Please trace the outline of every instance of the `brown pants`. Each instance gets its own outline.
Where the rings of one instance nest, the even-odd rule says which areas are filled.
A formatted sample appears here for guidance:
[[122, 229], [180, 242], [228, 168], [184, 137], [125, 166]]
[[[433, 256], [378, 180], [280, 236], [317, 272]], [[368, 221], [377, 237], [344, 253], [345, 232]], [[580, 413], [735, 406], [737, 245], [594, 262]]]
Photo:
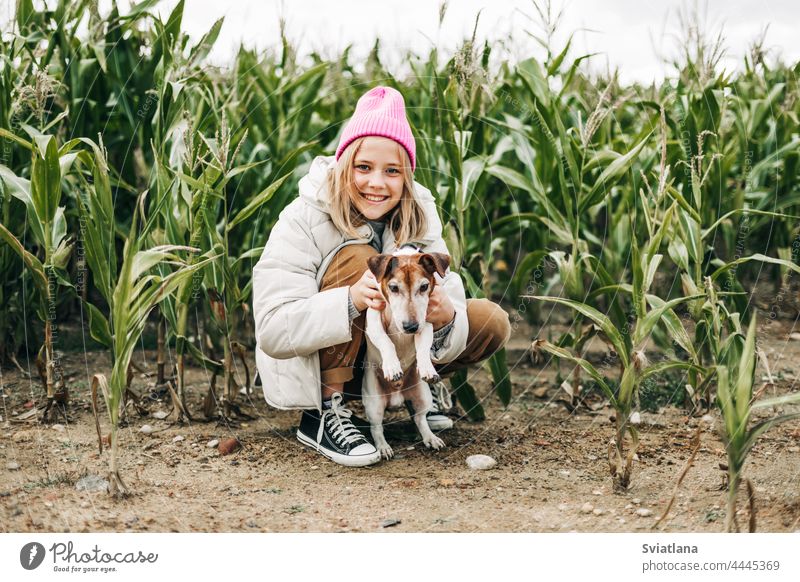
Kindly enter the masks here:
[[[486, 299], [467, 299], [467, 312], [469, 327], [466, 349], [451, 363], [434, 365], [438, 372], [445, 377], [457, 370], [486, 359], [505, 345], [510, 337], [511, 329], [508, 314], [498, 305]], [[366, 350], [364, 329], [366, 316], [364, 311], [351, 324], [351, 341], [321, 349], [319, 353], [320, 357], [321, 380], [323, 384], [345, 383], [345, 394], [360, 396], [363, 373], [363, 360]], [[361, 277], [367, 268], [367, 258], [379, 254], [372, 246], [356, 244], [344, 247], [335, 256], [323, 278], [321, 290], [354, 285]]]

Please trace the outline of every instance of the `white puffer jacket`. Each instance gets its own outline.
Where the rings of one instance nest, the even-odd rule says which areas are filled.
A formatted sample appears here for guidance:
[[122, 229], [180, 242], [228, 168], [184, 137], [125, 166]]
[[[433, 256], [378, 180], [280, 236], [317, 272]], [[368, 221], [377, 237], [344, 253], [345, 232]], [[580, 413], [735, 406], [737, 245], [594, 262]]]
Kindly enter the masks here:
[[[282, 211], [253, 273], [253, 308], [257, 343], [256, 360], [265, 397], [270, 405], [280, 409], [321, 408], [321, 383], [319, 350], [351, 340], [348, 300], [349, 286], [319, 291], [324, 273], [338, 250], [348, 244], [367, 244], [375, 233], [367, 223], [357, 230], [363, 238], [353, 239], [345, 237], [334, 225], [330, 217], [326, 176], [335, 164], [334, 156], [313, 159], [309, 173], [299, 181], [299, 196]], [[448, 270], [444, 278], [439, 281], [455, 308], [455, 323], [444, 344], [431, 358], [434, 363], [452, 362], [466, 347], [468, 328], [465, 291], [460, 276]], [[429, 225], [425, 238], [419, 242], [425, 252], [449, 253], [442, 237], [442, 227], [433, 197], [429, 190], [415, 182], [415, 195], [422, 205]], [[386, 228], [383, 235], [382, 248], [387, 255], [397, 249], [392, 229]]]

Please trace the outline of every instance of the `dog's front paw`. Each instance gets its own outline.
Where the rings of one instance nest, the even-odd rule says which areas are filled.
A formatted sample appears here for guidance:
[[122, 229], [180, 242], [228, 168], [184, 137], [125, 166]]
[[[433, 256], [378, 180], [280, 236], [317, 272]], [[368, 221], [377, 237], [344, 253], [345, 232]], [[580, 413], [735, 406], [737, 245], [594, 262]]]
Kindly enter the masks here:
[[426, 382], [431, 383], [435, 383], [440, 381], [440, 377], [434, 366], [430, 361], [427, 361], [423, 363], [418, 363], [418, 372], [421, 378]]
[[394, 382], [400, 380], [403, 376], [403, 372], [401, 364], [399, 360], [395, 359], [394, 361], [384, 361], [382, 368], [384, 377], [387, 381]]
[[423, 437], [423, 442], [427, 448], [432, 448], [435, 450], [440, 450], [446, 446], [442, 439], [435, 435], [431, 434], [430, 437]]
[[391, 446], [387, 444], [381, 444], [376, 447], [380, 453], [381, 457], [386, 460], [393, 458], [394, 454], [393, 450]]

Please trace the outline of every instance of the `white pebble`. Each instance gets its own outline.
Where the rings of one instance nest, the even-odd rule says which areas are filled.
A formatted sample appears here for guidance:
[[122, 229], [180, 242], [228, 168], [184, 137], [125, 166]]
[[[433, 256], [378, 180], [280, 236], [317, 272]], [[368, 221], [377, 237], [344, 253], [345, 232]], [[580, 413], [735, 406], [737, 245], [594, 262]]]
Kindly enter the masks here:
[[17, 463], [12, 461], [7, 463], [6, 468], [11, 471], [19, 470], [21, 466]]
[[603, 509], [599, 508], [595, 508], [592, 513], [597, 516], [603, 515], [604, 511]]
[[149, 434], [153, 433], [154, 429], [151, 425], [145, 424], [139, 430], [139, 432], [145, 434]]
[[714, 419], [712, 415], [706, 414], [707, 415], [703, 415], [701, 419], [702, 421], [708, 424], [712, 424], [714, 421]]
[[640, 413], [637, 411], [631, 414], [629, 418], [629, 422], [633, 425], [640, 425], [641, 423], [641, 417]]
[[175, 443], [180, 442], [185, 440], [185, 437], [181, 435], [178, 435], [173, 438], [173, 442]]
[[636, 511], [636, 515], [640, 517], [648, 517], [652, 515], [652, 510], [645, 508], [641, 508]]
[[466, 458], [466, 462], [469, 468], [477, 470], [487, 470], [493, 468], [497, 464], [496, 460], [489, 456], [480, 454], [478, 455], [472, 455]]
[[800, 333], [796, 332], [794, 332], [789, 335], [789, 339], [797, 341], [800, 340]]
[[63, 432], [65, 429], [64, 425], [58, 424], [53, 424], [51, 427], [52, 429], [57, 431], [59, 432]]
[[156, 419], [161, 420], [167, 417], [168, 415], [169, 414], [163, 411], [155, 411], [157, 412], [153, 412], [151, 416]]
[[580, 511], [585, 514], [592, 513], [594, 509], [594, 506], [590, 503], [586, 502], [581, 508]]
[[213, 439], [206, 444], [207, 448], [214, 448], [218, 446], [219, 444], [219, 440], [217, 439]]

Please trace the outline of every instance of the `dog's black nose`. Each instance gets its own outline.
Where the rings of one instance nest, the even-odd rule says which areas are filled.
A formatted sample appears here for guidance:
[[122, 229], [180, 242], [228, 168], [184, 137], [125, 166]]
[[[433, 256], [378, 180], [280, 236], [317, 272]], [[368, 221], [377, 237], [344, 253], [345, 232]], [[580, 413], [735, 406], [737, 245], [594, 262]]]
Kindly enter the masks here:
[[415, 322], [404, 322], [403, 324], [403, 328], [406, 333], [415, 333], [417, 332], [419, 328], [419, 324]]

